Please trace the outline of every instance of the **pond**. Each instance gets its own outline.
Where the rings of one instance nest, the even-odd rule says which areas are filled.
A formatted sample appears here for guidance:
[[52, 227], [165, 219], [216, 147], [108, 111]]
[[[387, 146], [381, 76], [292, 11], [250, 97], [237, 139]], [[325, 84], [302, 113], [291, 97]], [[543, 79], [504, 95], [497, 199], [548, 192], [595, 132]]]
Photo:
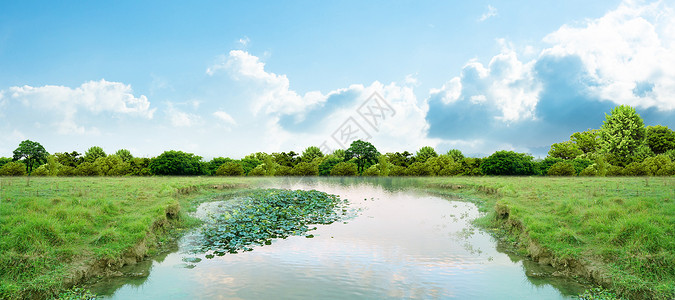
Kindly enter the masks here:
[[[194, 253], [200, 246], [199, 230], [195, 230], [181, 238], [174, 251], [124, 270], [129, 276], [106, 279], [90, 287], [92, 291], [109, 299], [378, 299], [386, 298], [445, 299], [568, 299], [582, 292], [586, 287], [569, 279], [547, 276], [552, 270], [512, 254], [503, 253], [497, 240], [487, 233], [474, 227], [470, 222], [480, 215], [476, 206], [470, 202], [444, 198], [409, 189], [396, 189], [390, 184], [309, 179], [268, 182], [267, 187], [308, 190], [313, 189], [337, 195], [350, 201], [350, 206], [358, 210], [355, 217], [328, 225], [318, 225], [311, 238], [296, 236], [274, 240], [271, 245], [256, 247], [252, 251], [206, 259], [203, 253]], [[229, 204], [225, 203], [208, 203], [201, 206], [197, 213], [203, 217]]]

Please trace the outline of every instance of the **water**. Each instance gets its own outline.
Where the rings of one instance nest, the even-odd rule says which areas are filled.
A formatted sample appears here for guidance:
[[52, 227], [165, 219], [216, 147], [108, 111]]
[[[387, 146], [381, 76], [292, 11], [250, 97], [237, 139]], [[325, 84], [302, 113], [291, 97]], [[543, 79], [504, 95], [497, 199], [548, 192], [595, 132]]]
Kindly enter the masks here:
[[[392, 189], [391, 185], [349, 184], [313, 180], [309, 181], [287, 182], [280, 181], [269, 183], [270, 187], [319, 190], [349, 199], [352, 207], [361, 209], [359, 215], [349, 220], [328, 225], [319, 225], [312, 239], [299, 236], [274, 241], [270, 246], [256, 247], [254, 251], [206, 259], [203, 254], [196, 254], [191, 251], [197, 247], [199, 236], [197, 231], [182, 237], [174, 251], [123, 271], [131, 276], [107, 279], [91, 287], [92, 291], [111, 299], [381, 299], [385, 298], [448, 299], [567, 299], [583, 291], [585, 287], [573, 281], [545, 276], [553, 270], [512, 255], [502, 253], [496, 240], [486, 233], [472, 226], [470, 222], [480, 214], [473, 203], [441, 198], [418, 192]], [[218, 202], [202, 206], [199, 214], [203, 216], [219, 208]]]

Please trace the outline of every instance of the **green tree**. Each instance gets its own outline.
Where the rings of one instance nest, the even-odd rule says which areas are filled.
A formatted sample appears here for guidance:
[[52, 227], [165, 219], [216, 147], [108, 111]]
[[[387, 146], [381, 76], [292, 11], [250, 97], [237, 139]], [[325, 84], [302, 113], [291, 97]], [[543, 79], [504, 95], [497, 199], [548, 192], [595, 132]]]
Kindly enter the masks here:
[[564, 161], [562, 158], [552, 157], [548, 156], [550, 157], [547, 157], [543, 160], [539, 162], [536, 162], [535, 165], [537, 175], [547, 175], [549, 169], [556, 163]]
[[406, 167], [408, 167], [414, 160], [413, 154], [407, 151], [402, 152], [386, 153], [385, 155], [390, 163], [395, 166]]
[[451, 149], [445, 154], [449, 157], [452, 158], [454, 162], [461, 162], [465, 157], [461, 151], [457, 149]]
[[311, 147], [306, 148], [301, 157], [301, 161], [311, 163], [315, 158], [319, 158], [324, 156], [324, 155], [318, 147], [314, 146], [309, 146]]
[[646, 158], [642, 163], [647, 172], [647, 175], [652, 176], [666, 176], [675, 175], [675, 174], [669, 174], [669, 167], [672, 163], [670, 157], [664, 154], [662, 154], [652, 157]]
[[179, 151], [169, 150], [150, 160], [149, 168], [153, 174], [158, 175], [200, 175], [204, 174], [203, 166], [201, 163], [201, 157], [190, 153]]
[[570, 163], [566, 161], [560, 161], [551, 166], [547, 172], [547, 175], [552, 176], [575, 176], [576, 172], [573, 165]]
[[0, 157], [0, 167], [1, 167], [8, 163], [13, 161], [13, 159], [12, 158], [4, 157]]
[[361, 174], [366, 167], [371, 165], [377, 163], [377, 159], [380, 154], [375, 147], [371, 143], [360, 140], [355, 140], [357, 141], [352, 142], [350, 146], [345, 153], [345, 159], [348, 160], [355, 158], [355, 162], [358, 168], [358, 173]]
[[276, 170], [275, 168], [274, 176], [289, 176], [293, 175], [293, 168], [288, 166], [277, 165]]
[[99, 176], [103, 175], [103, 174], [99, 166], [94, 163], [86, 161], [77, 166], [76, 169], [76, 175], [83, 176]]
[[571, 141], [567, 141], [559, 143], [555, 143], [551, 145], [551, 149], [549, 150], [548, 155], [555, 158], [559, 158], [567, 160], [571, 160], [584, 153], [578, 146], [577, 144]]
[[351, 162], [340, 162], [333, 167], [330, 172], [331, 177], [332, 176], [354, 176], [358, 175], [358, 167], [355, 163]]
[[23, 163], [19, 161], [14, 161], [5, 164], [1, 167], [0, 168], [0, 176], [22, 176], [26, 175], [26, 165]]
[[297, 164], [300, 159], [298, 156], [298, 154], [293, 151], [287, 152], [289, 153], [284, 152], [276, 153], [272, 153], [272, 156], [274, 160], [278, 165], [283, 166], [291, 167], [291, 168]]
[[654, 154], [661, 154], [673, 149], [675, 149], [675, 132], [671, 130], [666, 126], [656, 125], [658, 126], [650, 126], [646, 127], [646, 140], [647, 144]]
[[233, 162], [234, 160], [230, 158], [218, 157], [216, 157], [207, 163], [207, 174], [210, 175], [215, 175], [215, 171], [222, 165], [228, 162]]
[[430, 175], [437, 176], [450, 176], [455, 175], [452, 170], [455, 164], [454, 160], [450, 156], [446, 155], [440, 155], [440, 156], [429, 158], [425, 163], [430, 171]]
[[133, 158], [133, 156], [129, 150], [125, 149], [120, 149], [114, 154], [116, 155], [120, 158], [121, 158], [123, 162], [130, 162]]
[[521, 153], [517, 153], [512, 151], [498, 151], [482, 161], [481, 168], [483, 174], [488, 175], [535, 175], [533, 157], [529, 155]]
[[248, 176], [265, 176], [266, 174], [265, 170], [263, 166], [264, 164], [263, 165], [259, 165], [257, 166], [252, 170], [248, 173]]
[[420, 162], [413, 162], [407, 169], [407, 175], [410, 176], [427, 176], [432, 175], [432, 173], [428, 165], [424, 163]]
[[101, 170], [101, 174], [105, 176], [122, 176], [132, 173], [131, 167], [129, 162], [125, 162], [119, 155], [114, 154], [99, 158], [93, 163]]
[[263, 164], [263, 162], [257, 159], [251, 158], [244, 158], [239, 161], [239, 162], [242, 166], [246, 175], [252, 170], [256, 167], [262, 164]]
[[596, 129], [589, 130], [581, 132], [577, 132], [571, 135], [571, 141], [575, 143], [582, 152], [586, 153], [593, 153], [599, 151], [599, 136], [600, 130]]
[[330, 154], [325, 157], [323, 161], [319, 164], [318, 168], [320, 177], [321, 176], [326, 176], [330, 175], [331, 169], [336, 165], [344, 160], [344, 158], [339, 158], [332, 154]]
[[106, 155], [106, 154], [102, 148], [97, 146], [92, 146], [86, 151], [83, 159], [87, 162], [94, 163], [98, 158], [107, 156]]
[[72, 151], [72, 152], [55, 153], [54, 155], [56, 156], [57, 160], [61, 165], [66, 166], [72, 167], [74, 168], [84, 161], [83, 156], [82, 158], [81, 154], [76, 151]]
[[631, 158], [635, 155], [637, 150], [645, 142], [646, 132], [643, 121], [635, 109], [629, 106], [622, 105], [614, 108], [608, 116], [606, 113], [606, 119], [600, 130], [600, 146], [602, 152], [609, 154], [610, 163], [620, 166], [624, 166], [631, 162]]
[[227, 162], [219, 167], [216, 171], [215, 174], [219, 176], [242, 176], [245, 174], [244, 169], [241, 164], [234, 162]]
[[294, 166], [293, 171], [293, 175], [298, 176], [317, 176], [319, 173], [318, 165], [314, 164], [310, 162], [305, 162], [303, 161]]
[[429, 146], [425, 146], [421, 148], [420, 148], [417, 152], [414, 159], [415, 162], [425, 163], [428, 159], [434, 157], [438, 157], [438, 155], [434, 148]]
[[25, 165], [27, 173], [30, 174], [33, 169], [45, 163], [49, 154], [41, 144], [29, 140], [25, 140], [20, 143], [18, 148], [13, 151], [13, 160], [17, 161], [21, 160]]

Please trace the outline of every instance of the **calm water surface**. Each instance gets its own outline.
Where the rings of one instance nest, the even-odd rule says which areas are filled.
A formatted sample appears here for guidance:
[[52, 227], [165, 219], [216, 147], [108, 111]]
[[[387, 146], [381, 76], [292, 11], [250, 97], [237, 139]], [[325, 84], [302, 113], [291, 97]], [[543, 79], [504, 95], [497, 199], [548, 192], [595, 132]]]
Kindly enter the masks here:
[[[526, 260], [500, 252], [497, 241], [488, 234], [472, 226], [470, 221], [479, 216], [478, 208], [472, 203], [443, 198], [409, 190], [392, 191], [387, 185], [359, 184], [342, 184], [335, 182], [311, 180], [294, 182], [282, 181], [271, 183], [269, 187], [300, 189], [314, 189], [337, 195], [350, 200], [352, 207], [360, 209], [359, 215], [351, 219], [329, 225], [319, 225], [312, 239], [299, 236], [276, 240], [270, 246], [256, 247], [253, 251], [208, 259], [193, 251], [200, 241], [198, 231], [188, 234], [180, 240], [175, 251], [122, 271], [131, 276], [108, 279], [91, 286], [91, 290], [111, 299], [381, 299], [385, 298], [450, 299], [568, 299], [582, 291], [584, 286], [569, 280], [541, 276], [553, 271]], [[202, 206], [198, 213], [203, 217], [228, 203], [211, 203]]]

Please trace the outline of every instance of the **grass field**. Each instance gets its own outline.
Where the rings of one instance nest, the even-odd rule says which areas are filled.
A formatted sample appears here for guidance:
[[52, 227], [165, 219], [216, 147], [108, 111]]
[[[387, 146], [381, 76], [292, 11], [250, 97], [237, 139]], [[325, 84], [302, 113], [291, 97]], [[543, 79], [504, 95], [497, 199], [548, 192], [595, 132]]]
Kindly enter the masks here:
[[631, 299], [675, 299], [675, 177], [643, 178], [617, 178], [485, 177], [474, 178], [457, 177], [452, 178], [429, 178], [421, 180], [420, 185], [469, 194], [480, 199], [481, 206], [489, 214], [478, 222], [485, 226], [508, 230], [507, 237], [520, 245], [521, 251], [529, 253], [542, 263], [550, 263], [565, 270], [567, 275], [583, 276]]
[[203, 186], [202, 194], [212, 191], [223, 192], [222, 188], [242, 186], [243, 179], [182, 177], [144, 177], [108, 178], [30, 178], [30, 186], [25, 178], [0, 178], [0, 299], [41, 298], [52, 295], [84, 277], [105, 275], [106, 267], [129, 263], [141, 258], [169, 233], [169, 229], [189, 225], [190, 219], [184, 217], [183, 211], [194, 207], [190, 194]]
[[[487, 215], [478, 221], [482, 226], [501, 228], [507, 239], [515, 243], [542, 263], [550, 263], [561, 268], [563, 274], [588, 277], [610, 289], [633, 298], [672, 299], [675, 295], [675, 178], [562, 178], [540, 177], [454, 177], [450, 178], [408, 178], [400, 180], [401, 185], [427, 189], [442, 193], [463, 194], [476, 202]], [[108, 268], [132, 262], [153, 251], [155, 245], [176, 229], [189, 226], [195, 222], [184, 214], [202, 202], [258, 184], [259, 179], [250, 178], [194, 177], [167, 177], [81, 178], [31, 178], [29, 187], [25, 178], [0, 178], [0, 298], [17, 298], [52, 295], [87, 276], [105, 275]]]

